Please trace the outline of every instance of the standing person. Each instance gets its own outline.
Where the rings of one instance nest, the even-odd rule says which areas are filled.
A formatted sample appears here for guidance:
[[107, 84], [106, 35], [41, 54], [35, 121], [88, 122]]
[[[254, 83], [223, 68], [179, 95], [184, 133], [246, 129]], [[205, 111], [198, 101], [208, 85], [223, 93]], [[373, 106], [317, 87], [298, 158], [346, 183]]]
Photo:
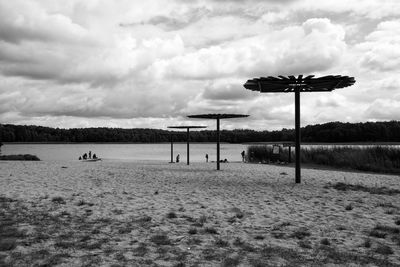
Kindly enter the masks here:
[[179, 163], [180, 156], [179, 153], [176, 157], [176, 162]]
[[242, 158], [242, 162], [245, 162], [245, 151], [242, 151], [241, 154]]
[[206, 162], [208, 162], [208, 154], [206, 154], [205, 157], [206, 158]]
[[90, 160], [91, 158], [91, 152], [90, 150], [88, 155], [90, 156], [88, 156]]

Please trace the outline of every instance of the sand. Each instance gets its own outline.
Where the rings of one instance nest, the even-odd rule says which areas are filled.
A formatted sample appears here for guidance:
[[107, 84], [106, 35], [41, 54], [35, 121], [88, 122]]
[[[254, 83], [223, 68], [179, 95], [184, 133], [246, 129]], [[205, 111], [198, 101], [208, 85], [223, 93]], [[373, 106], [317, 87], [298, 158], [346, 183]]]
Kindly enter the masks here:
[[[221, 164], [222, 171], [215, 171], [215, 163], [172, 164], [161, 162], [103, 162], [0, 162], [0, 216], [3, 239], [12, 244], [8, 247], [0, 242], [0, 265], [21, 266], [155, 266], [355, 266], [363, 265], [370, 266], [400, 266], [400, 176], [309, 169], [302, 169], [302, 184], [294, 184], [294, 169], [286, 166], [235, 163]], [[339, 183], [358, 185], [364, 190], [337, 190], [332, 185]]]

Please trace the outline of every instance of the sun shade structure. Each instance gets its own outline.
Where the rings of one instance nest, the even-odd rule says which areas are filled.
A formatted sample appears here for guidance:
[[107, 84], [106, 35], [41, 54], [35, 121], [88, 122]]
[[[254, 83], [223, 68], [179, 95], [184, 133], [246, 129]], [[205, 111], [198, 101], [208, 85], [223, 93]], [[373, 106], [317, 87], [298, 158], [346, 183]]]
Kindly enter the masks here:
[[187, 116], [190, 118], [207, 119], [216, 119], [217, 121], [217, 170], [220, 170], [220, 119], [239, 118], [247, 117], [250, 115], [236, 114], [202, 114], [198, 115], [191, 115]]
[[296, 160], [295, 183], [301, 183], [300, 155], [300, 144], [301, 140], [300, 127], [300, 92], [328, 92], [333, 90], [350, 86], [355, 83], [354, 77], [335, 75], [325, 76], [314, 79], [314, 75], [303, 77], [303, 75], [299, 75], [298, 77], [292, 76], [281, 76], [275, 77], [271, 76], [251, 79], [246, 82], [243, 86], [247, 89], [264, 93], [286, 93], [295, 92], [295, 142]]
[[[168, 128], [179, 129], [186, 129], [187, 131], [187, 165], [189, 165], [189, 158], [190, 160], [189, 153], [189, 130], [195, 128], [205, 128], [208, 126], [168, 126]], [[172, 133], [171, 136], [171, 163], [173, 163], [173, 144]]]

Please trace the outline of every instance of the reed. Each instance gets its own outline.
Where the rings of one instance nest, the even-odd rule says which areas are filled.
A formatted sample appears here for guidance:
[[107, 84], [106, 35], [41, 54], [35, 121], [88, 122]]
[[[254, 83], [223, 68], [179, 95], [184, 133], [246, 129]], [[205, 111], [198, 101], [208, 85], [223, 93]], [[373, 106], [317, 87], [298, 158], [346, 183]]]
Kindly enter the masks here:
[[[336, 146], [331, 147], [303, 148], [301, 151], [301, 163], [314, 164], [329, 166], [337, 168], [341, 168], [382, 173], [400, 173], [400, 149], [398, 148], [378, 146], [364, 147]], [[288, 148], [284, 148], [280, 147], [280, 151], [279, 155], [274, 155], [272, 152], [272, 146], [249, 146], [247, 151], [249, 156], [247, 161], [254, 162], [264, 162], [266, 163], [278, 161], [288, 162]], [[292, 151], [292, 162], [294, 158], [294, 151]]]

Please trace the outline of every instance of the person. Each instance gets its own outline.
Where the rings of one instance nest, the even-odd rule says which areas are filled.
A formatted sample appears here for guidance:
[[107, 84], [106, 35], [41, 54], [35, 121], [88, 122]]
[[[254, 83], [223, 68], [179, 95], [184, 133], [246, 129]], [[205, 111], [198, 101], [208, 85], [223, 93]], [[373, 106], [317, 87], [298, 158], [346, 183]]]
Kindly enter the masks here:
[[94, 152], [93, 157], [93, 159], [97, 159], [97, 156]]
[[85, 161], [87, 158], [87, 153], [84, 153], [82, 157]]
[[208, 154], [206, 154], [205, 157], [206, 158], [206, 162], [208, 162]]
[[245, 151], [242, 151], [241, 154], [242, 158], [242, 162], [245, 162]]
[[83, 157], [79, 156], [79, 160], [82, 160], [82, 158]]
[[88, 156], [90, 160], [91, 158], [91, 151], [89, 151], [89, 156]]
[[180, 156], [179, 153], [176, 157], [176, 162], [179, 163]]

